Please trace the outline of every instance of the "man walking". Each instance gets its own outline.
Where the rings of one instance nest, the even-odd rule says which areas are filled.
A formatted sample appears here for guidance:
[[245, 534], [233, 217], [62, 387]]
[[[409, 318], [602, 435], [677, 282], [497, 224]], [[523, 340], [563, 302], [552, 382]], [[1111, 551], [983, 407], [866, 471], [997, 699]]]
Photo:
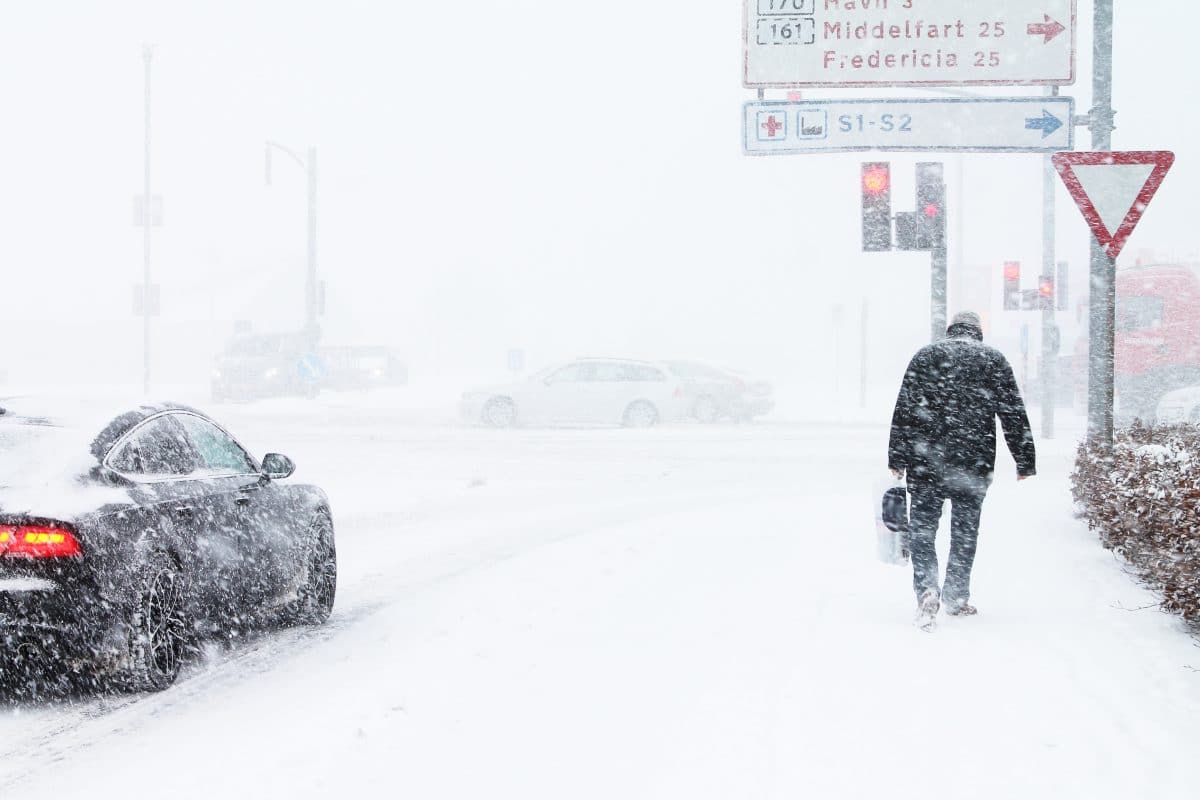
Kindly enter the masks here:
[[[898, 479], [905, 476], [910, 497], [910, 548], [918, 606], [917, 625], [931, 631], [943, 600], [949, 615], [962, 616], [978, 613], [970, 603], [970, 576], [975, 556], [982, 503], [994, 473], [996, 449], [996, 416], [1000, 419], [1006, 442], [1015, 462], [1019, 481], [1035, 474], [1035, 449], [1028, 419], [1010, 364], [999, 351], [984, 344], [981, 319], [974, 312], [956, 314], [944, 339], [922, 348], [909, 363], [897, 400], [891, 427], [888, 457], [889, 467]], [[935, 539], [945, 500], [951, 502], [951, 544], [944, 588], [940, 591]]]

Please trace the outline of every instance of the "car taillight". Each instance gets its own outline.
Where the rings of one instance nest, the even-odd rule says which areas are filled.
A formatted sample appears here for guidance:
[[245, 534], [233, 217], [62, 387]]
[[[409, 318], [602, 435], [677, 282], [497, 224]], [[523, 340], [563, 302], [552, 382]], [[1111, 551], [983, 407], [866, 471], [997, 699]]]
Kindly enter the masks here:
[[678, 399], [684, 397], [685, 393], [683, 385], [679, 384], [676, 388], [673, 394], [674, 398]]
[[70, 532], [61, 528], [45, 526], [0, 526], [0, 557], [13, 558], [53, 558], [78, 556], [82, 554], [82, 549], [76, 537]]

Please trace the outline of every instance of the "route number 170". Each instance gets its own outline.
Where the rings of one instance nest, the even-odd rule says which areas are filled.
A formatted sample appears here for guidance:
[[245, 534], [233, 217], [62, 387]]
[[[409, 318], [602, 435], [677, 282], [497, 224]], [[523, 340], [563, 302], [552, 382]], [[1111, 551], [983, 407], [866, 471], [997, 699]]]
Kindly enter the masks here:
[[815, 0], [758, 0], [758, 15], [798, 14], [809, 15], [815, 14]]

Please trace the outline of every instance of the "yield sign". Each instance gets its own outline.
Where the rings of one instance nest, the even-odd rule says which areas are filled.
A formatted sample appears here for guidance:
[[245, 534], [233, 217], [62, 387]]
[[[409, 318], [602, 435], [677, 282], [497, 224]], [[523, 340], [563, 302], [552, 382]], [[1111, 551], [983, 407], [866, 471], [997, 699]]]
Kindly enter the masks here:
[[1052, 162], [1098, 241], [1113, 260], [1118, 256], [1174, 161], [1174, 153], [1166, 151], [1146, 152], [1057, 152], [1052, 157]]

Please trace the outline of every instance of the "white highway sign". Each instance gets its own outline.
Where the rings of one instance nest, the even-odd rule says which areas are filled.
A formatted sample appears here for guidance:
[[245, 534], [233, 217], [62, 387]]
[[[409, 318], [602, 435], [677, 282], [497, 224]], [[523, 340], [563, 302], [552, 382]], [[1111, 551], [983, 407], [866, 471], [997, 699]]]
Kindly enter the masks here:
[[1076, 0], [745, 0], [744, 83], [747, 87], [973, 85], [1071, 85], [1075, 78]]
[[745, 103], [743, 133], [745, 152], [750, 155], [760, 155], [878, 150], [883, 151], [1033, 152], [1054, 152], [1073, 149], [1074, 99], [1061, 97], [843, 100]]

